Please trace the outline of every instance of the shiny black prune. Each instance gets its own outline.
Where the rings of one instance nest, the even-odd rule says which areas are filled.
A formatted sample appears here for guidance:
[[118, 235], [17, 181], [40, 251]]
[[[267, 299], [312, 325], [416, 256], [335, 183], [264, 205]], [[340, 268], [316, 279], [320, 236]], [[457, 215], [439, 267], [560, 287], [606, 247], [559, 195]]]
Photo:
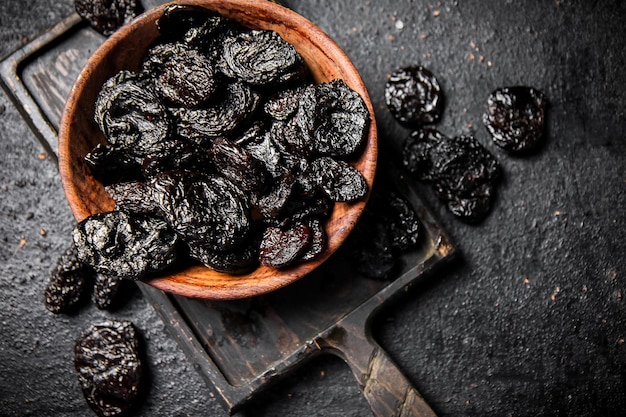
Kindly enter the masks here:
[[224, 40], [222, 58], [219, 64], [221, 71], [229, 77], [243, 81], [252, 85], [259, 85], [282, 84], [301, 77], [307, 72], [303, 60], [293, 46], [282, 39], [275, 31], [252, 30]]
[[138, 180], [142, 178], [141, 166], [136, 159], [130, 156], [125, 152], [109, 145], [99, 144], [90, 152], [86, 155], [84, 159], [93, 176], [105, 186], [116, 182], [133, 181]]
[[168, 139], [172, 128], [172, 122], [168, 112], [149, 82], [139, 79], [135, 73], [128, 71], [122, 71], [106, 81], [97, 97], [94, 118], [110, 144], [134, 157], [141, 158], [153, 152], [158, 151], [160, 145]]
[[143, 64], [143, 72], [149, 72], [154, 79], [155, 90], [166, 100], [176, 105], [189, 108], [194, 108], [208, 101], [216, 89], [216, 79], [212, 60], [201, 52], [182, 43], [167, 43], [157, 45], [149, 50], [148, 55]]
[[311, 230], [309, 226], [303, 223], [295, 223], [284, 230], [278, 227], [268, 227], [265, 232], [260, 246], [259, 261], [263, 265], [275, 268], [283, 268], [292, 264], [298, 260], [301, 255], [305, 252], [311, 241]]
[[295, 114], [297, 112], [300, 99], [304, 91], [304, 87], [297, 87], [295, 88], [282, 90], [268, 98], [263, 107], [265, 113], [275, 120], [285, 121], [291, 119]]
[[281, 213], [287, 204], [292, 194], [295, 182], [295, 177], [290, 173], [288, 173], [274, 183], [273, 187], [269, 191], [269, 192], [261, 196], [256, 203], [255, 207], [264, 219], [270, 219], [277, 218]]
[[311, 240], [309, 245], [303, 253], [300, 258], [301, 261], [306, 261], [311, 260], [315, 258], [319, 255], [326, 249], [327, 241], [327, 235], [322, 223], [319, 219], [310, 219], [306, 222], [311, 231]]
[[142, 364], [139, 337], [135, 328], [131, 322], [111, 320], [96, 324], [87, 329], [76, 342], [74, 352], [74, 366], [78, 374], [78, 379], [87, 403], [99, 417], [109, 417], [121, 415], [131, 407], [136, 399], [141, 388], [142, 374]]
[[431, 71], [418, 65], [398, 69], [390, 75], [385, 88], [385, 100], [390, 111], [397, 121], [409, 127], [417, 127], [439, 121], [443, 110], [443, 95], [437, 80]]
[[283, 156], [284, 162], [289, 166], [296, 164], [298, 159], [303, 158], [311, 158], [316, 152], [316, 144], [311, 136], [303, 134], [297, 123], [297, 118], [294, 117], [285, 121], [277, 121], [272, 124], [270, 129], [270, 133], [272, 140], [278, 147]]
[[344, 158], [353, 156], [364, 144], [370, 122], [368, 109], [360, 95], [348, 87], [343, 80], [337, 79], [330, 82], [308, 86], [301, 97], [296, 119], [303, 134], [310, 137], [316, 148], [316, 151], [320, 154]]
[[501, 174], [500, 166], [497, 160], [471, 136], [449, 138], [436, 131], [429, 129], [422, 129], [412, 133], [406, 142], [403, 152], [405, 166], [416, 175], [418, 179], [431, 184], [440, 200], [444, 202], [450, 211], [461, 219], [474, 224], [484, 219], [490, 210], [494, 196], [496, 184]]
[[369, 206], [371, 211], [375, 213], [386, 227], [388, 231], [391, 245], [394, 250], [400, 252], [405, 251], [416, 246], [421, 237], [422, 231], [422, 224], [417, 214], [406, 199], [391, 188], [383, 189], [374, 190]]
[[77, 252], [72, 244], [58, 259], [48, 279], [44, 294], [45, 294], [44, 303], [46, 308], [53, 313], [57, 314], [70, 312], [78, 306], [88, 292], [93, 272], [78, 259]]
[[115, 209], [131, 213], [158, 213], [159, 207], [153, 200], [150, 187], [143, 181], [135, 181], [133, 182], [121, 182], [105, 186], [105, 190], [116, 203]]
[[328, 157], [321, 157], [314, 160], [310, 165], [310, 170], [313, 180], [316, 184], [324, 193], [334, 201], [339, 202], [349, 202], [358, 200], [364, 197], [368, 191], [368, 185], [360, 172], [346, 162]]
[[78, 259], [98, 272], [131, 279], [138, 279], [167, 268], [176, 260], [176, 253], [177, 236], [164, 220], [155, 217], [128, 214], [121, 211], [113, 211], [91, 215], [77, 225], [71, 234], [78, 253]]
[[259, 249], [261, 236], [251, 232], [247, 240], [238, 247], [228, 251], [217, 251], [209, 249], [204, 246], [193, 244], [189, 245], [189, 253], [191, 258], [216, 271], [236, 275], [248, 273], [259, 265]]
[[136, 16], [141, 13], [142, 9], [140, 2], [135, 0], [74, 0], [75, 9], [79, 16], [88, 21], [92, 28], [105, 36], [109, 36], [123, 25], [129, 22]]
[[209, 156], [218, 173], [225, 177], [235, 184], [237, 184], [241, 190], [253, 196], [259, 195], [264, 190], [267, 174], [260, 161], [252, 156], [242, 147], [234, 142], [224, 138], [218, 138], [213, 141], [209, 150]]
[[254, 142], [258, 142], [262, 141], [267, 132], [265, 125], [262, 121], [253, 121], [247, 129], [241, 134], [235, 137], [233, 140], [237, 144], [245, 147], [249, 143]]
[[382, 280], [389, 279], [397, 264], [397, 257], [394, 253], [389, 232], [386, 226], [376, 214], [366, 209], [346, 242], [345, 247], [350, 263], [355, 270], [362, 275], [371, 279]]
[[176, 131], [182, 137], [202, 145], [206, 145], [215, 138], [221, 136], [227, 136], [231, 133], [243, 127], [253, 114], [260, 100], [260, 95], [242, 83], [232, 83], [227, 86], [221, 100], [209, 107], [193, 109], [182, 108], [174, 111], [177, 121]]
[[224, 177], [213, 175], [204, 175], [194, 174], [187, 171], [174, 171], [160, 174], [150, 182], [154, 189], [153, 194], [169, 224], [186, 243], [215, 251], [227, 251], [239, 245], [246, 239], [251, 223], [249, 202], [240, 188]]
[[150, 178], [155, 176], [162, 172], [183, 169], [203, 173], [208, 173], [212, 172], [214, 168], [208, 150], [193, 142], [180, 139], [171, 139], [163, 143], [158, 152], [154, 152], [148, 155], [142, 160], [141, 167], [141, 172], [145, 178]]
[[531, 87], [519, 86], [500, 88], [490, 94], [487, 104], [487, 111], [483, 117], [483, 121], [493, 140], [499, 147], [511, 153], [524, 153], [535, 149], [543, 136], [544, 129], [545, 111], [547, 104], [544, 94], [540, 91]]
[[281, 177], [289, 171], [289, 169], [284, 162], [284, 157], [280, 149], [274, 141], [270, 132], [265, 132], [265, 134], [246, 142], [244, 146], [245, 148], [251, 155], [262, 163], [266, 171], [275, 179]]
[[125, 286], [130, 282], [128, 280], [117, 276], [99, 273], [95, 273], [94, 278], [94, 283], [92, 295], [92, 301], [98, 309], [107, 310], [112, 309], [120, 305], [123, 300]]
[[163, 38], [169, 41], [180, 41], [184, 40], [193, 44], [195, 39], [207, 38], [219, 31], [225, 26], [227, 26], [227, 20], [221, 16], [204, 8], [199, 6], [175, 4], [170, 4], [159, 18], [156, 23], [158, 29]]

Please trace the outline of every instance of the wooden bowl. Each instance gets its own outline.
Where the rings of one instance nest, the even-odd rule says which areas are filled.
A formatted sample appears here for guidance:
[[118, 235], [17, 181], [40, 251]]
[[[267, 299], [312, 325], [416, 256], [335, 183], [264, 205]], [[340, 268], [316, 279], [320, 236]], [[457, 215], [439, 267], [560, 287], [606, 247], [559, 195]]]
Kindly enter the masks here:
[[[83, 157], [98, 144], [107, 142], [93, 120], [95, 99], [105, 81], [122, 69], [137, 70], [149, 46], [159, 35], [155, 22], [162, 14], [167, 4], [148, 11], [115, 33], [96, 50], [80, 74], [67, 99], [59, 134], [59, 166], [62, 183], [70, 207], [78, 222], [93, 214], [113, 210], [114, 202], [104, 190], [103, 185], [92, 177]], [[377, 158], [377, 132], [373, 109], [367, 90], [357, 70], [340, 47], [314, 24], [292, 11], [269, 1], [235, 0], [180, 0], [175, 3], [187, 5], [198, 5], [217, 12], [250, 28], [274, 30], [295, 47], [307, 63], [315, 82], [327, 82], [340, 77], [364, 99], [370, 113], [371, 121], [364, 151], [354, 165], [363, 175], [371, 189], [375, 173]], [[366, 199], [355, 203], [337, 203], [325, 227], [328, 237], [328, 249], [314, 260], [298, 264], [290, 268], [279, 270], [262, 266], [245, 275], [229, 275], [195, 265], [170, 275], [146, 279], [145, 282], [164, 291], [184, 296], [211, 299], [236, 299], [259, 295], [275, 290], [291, 283], [306, 275], [322, 263], [341, 245], [355, 225], [366, 203]]]

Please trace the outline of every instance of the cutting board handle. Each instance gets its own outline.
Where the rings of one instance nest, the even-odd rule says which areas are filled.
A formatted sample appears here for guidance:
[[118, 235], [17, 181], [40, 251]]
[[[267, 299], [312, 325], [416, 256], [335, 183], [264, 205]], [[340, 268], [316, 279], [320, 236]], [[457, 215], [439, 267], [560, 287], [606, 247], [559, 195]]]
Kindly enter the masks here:
[[344, 322], [341, 326], [337, 326], [323, 340], [324, 346], [347, 362], [372, 410], [373, 414], [378, 417], [436, 417], [436, 415], [415, 388], [411, 384], [388, 355], [372, 338], [364, 329], [364, 326], [351, 326]]

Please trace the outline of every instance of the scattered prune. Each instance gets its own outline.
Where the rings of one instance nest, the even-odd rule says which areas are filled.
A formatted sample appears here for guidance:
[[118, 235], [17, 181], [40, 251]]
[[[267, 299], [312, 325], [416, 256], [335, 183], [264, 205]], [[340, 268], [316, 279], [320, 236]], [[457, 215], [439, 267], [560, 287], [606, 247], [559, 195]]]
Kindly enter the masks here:
[[142, 366], [139, 337], [135, 328], [130, 321], [111, 321], [96, 324], [87, 329], [76, 342], [74, 352], [74, 364], [85, 399], [94, 412], [101, 417], [108, 417], [121, 415], [131, 407], [141, 388], [142, 374]]
[[233, 83], [228, 85], [221, 101], [210, 107], [193, 109], [181, 108], [173, 112], [177, 118], [177, 133], [182, 137], [202, 145], [206, 145], [213, 139], [220, 136], [227, 136], [245, 124], [255, 111], [260, 99], [258, 94], [242, 83]]
[[378, 221], [378, 217], [366, 208], [346, 243], [346, 250], [350, 261], [354, 269], [363, 276], [373, 279], [380, 280], [388, 279], [395, 268], [397, 264], [397, 259], [393, 251], [392, 245], [388, 229], [382, 221]]
[[94, 286], [92, 296], [92, 301], [98, 309], [106, 310], [111, 309], [117, 306], [121, 303], [125, 285], [129, 284], [129, 281], [121, 277], [99, 273], [95, 273], [94, 278]]
[[84, 158], [93, 176], [104, 185], [108, 185], [119, 182], [134, 181], [142, 178], [141, 167], [136, 160], [123, 151], [109, 145], [99, 144], [89, 153]]
[[92, 215], [77, 224], [72, 233], [73, 240], [78, 253], [78, 259], [100, 273], [133, 279], [137, 279], [162, 270], [171, 265], [176, 260], [176, 247], [177, 239], [176, 235], [164, 220], [155, 217], [127, 214], [121, 211], [111, 211]]
[[463, 136], [455, 138], [449, 138], [432, 129], [423, 129], [413, 132], [407, 140], [403, 151], [405, 167], [415, 174], [419, 180], [432, 184], [437, 195], [447, 206], [450, 211], [461, 219], [473, 223], [481, 221], [488, 213], [491, 207], [495, 185], [501, 174], [499, 164], [495, 158], [471, 136]]
[[275, 31], [252, 30], [224, 40], [222, 58], [219, 65], [222, 72], [229, 77], [243, 81], [252, 85], [260, 85], [283, 84], [301, 77], [307, 72], [303, 60], [293, 46], [282, 39]]
[[88, 21], [92, 28], [105, 36], [109, 36], [123, 25], [129, 22], [136, 16], [141, 13], [142, 9], [140, 2], [135, 0], [74, 0], [75, 9], [79, 16]]
[[366, 134], [370, 123], [368, 110], [362, 98], [347, 86], [343, 80], [337, 79], [330, 82], [308, 86], [302, 95], [296, 117], [297, 122], [303, 134], [309, 136], [316, 147], [317, 152], [321, 154], [339, 157], [349, 157], [355, 154], [362, 146], [366, 138]]
[[135, 73], [128, 71], [122, 71], [106, 81], [99, 94], [96, 101], [94, 118], [110, 143], [117, 148], [123, 150], [132, 156], [140, 158], [158, 150], [160, 145], [169, 137], [172, 123], [169, 114], [150, 83], [139, 79]]
[[199, 246], [214, 251], [227, 251], [241, 244], [246, 238], [251, 224], [249, 203], [241, 189], [224, 177], [213, 175], [203, 175], [193, 174], [187, 171], [175, 171], [160, 174], [151, 181], [155, 198], [164, 214], [167, 221], [176, 232], [188, 245]]
[[311, 229], [305, 223], [296, 223], [284, 230], [277, 227], [268, 227], [265, 232], [260, 247], [259, 260], [262, 265], [269, 266], [275, 268], [284, 268], [294, 263], [307, 248], [311, 240]]
[[417, 127], [439, 121], [443, 108], [443, 95], [437, 80], [430, 70], [418, 65], [397, 69], [390, 76], [385, 88], [385, 100], [390, 111], [397, 121], [409, 127]]
[[87, 267], [78, 259], [77, 252], [73, 245], [58, 258], [57, 262], [50, 275], [45, 290], [45, 297], [44, 302], [47, 309], [53, 313], [66, 313], [71, 311], [82, 301], [89, 290], [89, 286], [91, 282], [92, 271]]
[[499, 88], [490, 94], [487, 104], [487, 111], [483, 117], [483, 121], [493, 140], [499, 147], [511, 153], [523, 153], [535, 149], [543, 136], [546, 102], [544, 94], [540, 91], [531, 87], [515, 86], [513, 87]]
[[387, 202], [385, 211], [380, 207], [376, 208], [381, 211], [382, 220], [386, 225], [389, 232], [392, 247], [396, 250], [401, 251], [407, 250], [415, 246], [418, 242], [421, 236], [422, 225], [416, 213], [409, 204], [408, 201], [398, 194], [392, 191], [388, 191], [384, 193], [384, 197]]
[[364, 197], [368, 191], [368, 187], [365, 180], [358, 170], [345, 162], [328, 157], [321, 157], [316, 159], [311, 163], [310, 167], [316, 185], [328, 195], [333, 201], [340, 202], [350, 202], [358, 200]]

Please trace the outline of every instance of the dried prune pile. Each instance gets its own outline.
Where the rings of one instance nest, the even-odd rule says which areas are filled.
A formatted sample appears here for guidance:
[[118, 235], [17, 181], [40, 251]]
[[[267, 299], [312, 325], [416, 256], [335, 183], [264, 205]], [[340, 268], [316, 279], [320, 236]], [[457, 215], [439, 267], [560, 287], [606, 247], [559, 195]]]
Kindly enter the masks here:
[[545, 113], [547, 103], [543, 93], [535, 88], [523, 86], [514, 86], [512, 87], [498, 88], [490, 94], [487, 103], [487, 111], [483, 117], [483, 121], [495, 144], [511, 153], [524, 153], [535, 149], [543, 136]]
[[101, 274], [134, 279], [148, 277], [190, 258], [217, 271], [240, 274], [262, 265], [281, 268], [317, 257], [327, 247], [324, 225], [336, 202], [353, 202], [364, 198], [370, 190], [363, 176], [350, 163], [362, 152], [371, 120], [363, 99], [340, 79], [314, 85], [304, 61], [295, 48], [273, 31], [252, 30], [198, 6], [170, 5], [156, 23], [161, 35], [148, 50], [138, 71], [122, 70], [104, 83], [95, 103], [95, 121], [107, 140], [85, 156], [86, 164], [116, 202], [114, 211], [92, 215], [78, 224], [73, 236], [79, 259]]
[[74, 364], [85, 399], [94, 412], [101, 417], [108, 417], [121, 415], [131, 408], [135, 399], [140, 391], [142, 378], [142, 365], [139, 336], [133, 324], [127, 321], [108, 321], [90, 326], [75, 343]]
[[431, 184], [440, 200], [444, 202], [452, 213], [465, 221], [473, 223], [481, 221], [490, 210], [495, 193], [494, 188], [501, 174], [500, 164], [492, 155], [471, 136], [462, 136], [450, 138], [433, 129], [422, 129], [412, 132], [406, 141], [403, 149], [404, 165], [408, 170], [417, 176], [418, 180]]
[[75, 11], [92, 26], [97, 31], [105, 36], [109, 36], [123, 25], [129, 22], [143, 10], [141, 3], [137, 0], [74, 0]]

